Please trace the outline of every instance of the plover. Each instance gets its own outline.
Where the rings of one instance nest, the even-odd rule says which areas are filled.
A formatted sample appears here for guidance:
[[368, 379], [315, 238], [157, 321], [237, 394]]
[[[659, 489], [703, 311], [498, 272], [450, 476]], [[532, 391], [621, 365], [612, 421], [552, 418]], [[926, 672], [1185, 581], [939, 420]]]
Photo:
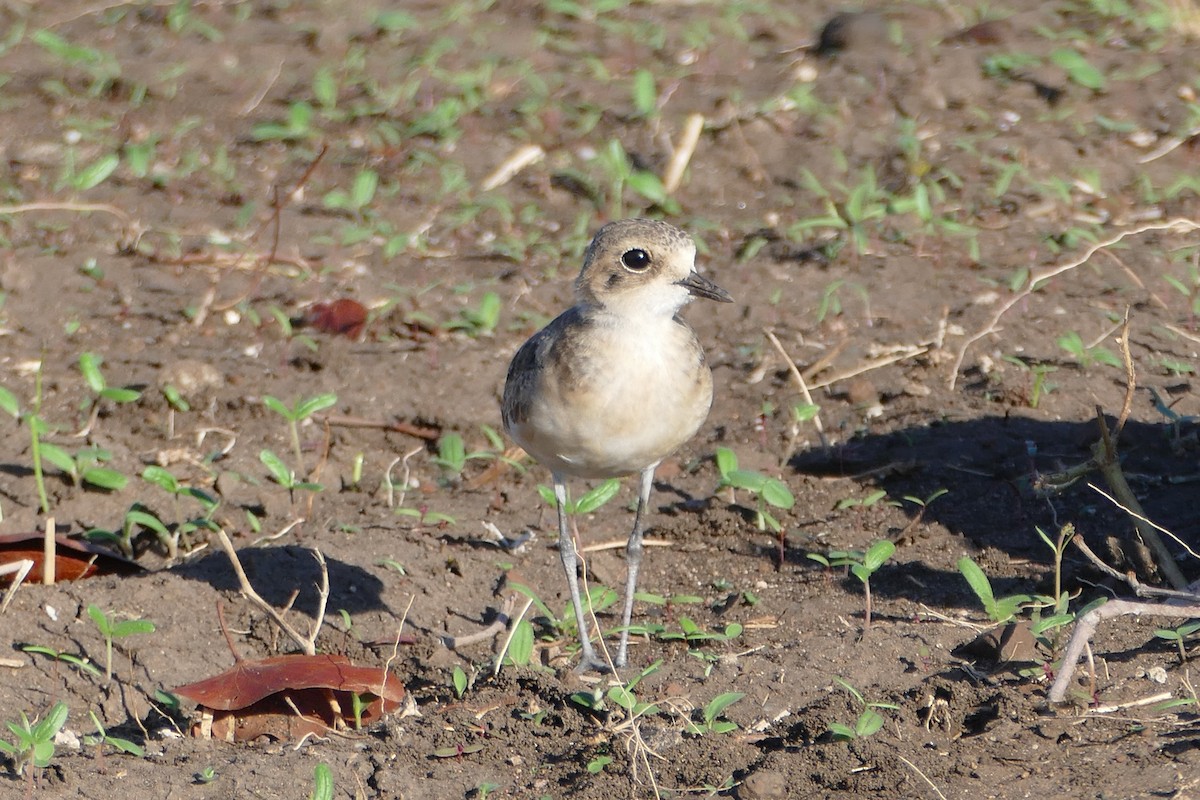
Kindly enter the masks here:
[[607, 671], [591, 644], [578, 586], [576, 549], [567, 525], [565, 480], [569, 477], [591, 479], [640, 474], [639, 499], [633, 528], [627, 543], [627, 571], [620, 641], [615, 666], [626, 663], [630, 620], [643, 547], [642, 539], [654, 472], [659, 463], [694, 435], [707, 417], [712, 401], [712, 376], [695, 333], [676, 313], [694, 297], [732, 303], [730, 294], [694, 270], [696, 247], [690, 236], [665, 222], [630, 218], [602, 226], [585, 252], [583, 267], [575, 283], [575, 303], [520, 347], [508, 369], [501, 414], [506, 431], [524, 449], [551, 472], [558, 511], [559, 546], [582, 646], [581, 670]]

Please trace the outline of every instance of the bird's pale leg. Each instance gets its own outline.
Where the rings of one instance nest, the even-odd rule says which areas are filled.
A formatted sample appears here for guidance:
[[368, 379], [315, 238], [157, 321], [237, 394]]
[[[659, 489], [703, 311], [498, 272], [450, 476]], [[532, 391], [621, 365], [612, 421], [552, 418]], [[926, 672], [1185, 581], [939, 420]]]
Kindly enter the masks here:
[[564, 479], [559, 474], [552, 474], [559, 521], [559, 550], [577, 623], [582, 652], [581, 662], [577, 669], [582, 672], [592, 670], [604, 672], [609, 671], [607, 665], [597, 658], [589, 638], [589, 628], [581, 599], [577, 574], [578, 557], [573, 539], [569, 530], [566, 508], [567, 499]]
[[640, 475], [639, 497], [634, 526], [629, 538], [626, 549], [627, 565], [627, 574], [621, 632], [618, 652], [615, 662], [616, 667], [623, 667], [626, 663], [628, 638], [638, 574], [643, 552], [643, 544], [644, 518], [652, 489], [653, 477], [657, 463], [643, 470]]

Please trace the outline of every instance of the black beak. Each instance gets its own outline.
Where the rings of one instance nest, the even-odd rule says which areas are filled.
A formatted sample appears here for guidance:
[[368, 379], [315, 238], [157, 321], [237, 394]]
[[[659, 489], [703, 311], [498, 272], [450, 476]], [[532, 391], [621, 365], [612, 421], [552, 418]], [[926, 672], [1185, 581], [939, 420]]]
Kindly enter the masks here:
[[677, 282], [680, 285], [686, 287], [691, 295], [721, 302], [734, 302], [731, 295], [712, 281], [693, 270], [687, 277]]

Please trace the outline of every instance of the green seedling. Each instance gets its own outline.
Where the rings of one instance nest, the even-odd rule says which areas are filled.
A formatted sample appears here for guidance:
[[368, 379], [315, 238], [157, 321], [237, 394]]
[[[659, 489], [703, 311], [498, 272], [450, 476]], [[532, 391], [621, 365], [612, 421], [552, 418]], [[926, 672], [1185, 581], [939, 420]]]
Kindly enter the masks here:
[[1181, 665], [1187, 663], [1187, 653], [1184, 640], [1188, 636], [1195, 633], [1200, 630], [1200, 621], [1194, 621], [1182, 625], [1173, 629], [1156, 629], [1154, 633], [1156, 637], [1173, 642], [1177, 643]]
[[209, 766], [196, 773], [193, 777], [194, 783], [202, 785], [210, 783], [216, 779], [217, 775], [215, 768], [211, 766]]
[[18, 400], [11, 392], [3, 387], [0, 387], [0, 410], [5, 412], [17, 419], [20, 419], [20, 409]]
[[865, 596], [864, 629], [870, 629], [872, 617], [872, 596], [870, 586], [870, 577], [894, 554], [895, 546], [890, 540], [880, 540], [871, 545], [866, 552], [852, 550], [848, 551], [834, 550], [825, 555], [809, 552], [806, 557], [828, 568], [849, 567], [851, 573], [863, 583]]
[[[43, 437], [50, 432], [50, 428], [40, 415], [42, 400], [42, 379], [43, 373], [42, 364], [40, 361], [35, 374], [35, 385], [33, 407], [20, 417], [29, 427], [31, 444], [30, 450], [36, 488], [42, 513], [48, 516], [50, 509], [45, 484], [42, 452], [43, 448]], [[12, 398], [12, 407], [16, 407], [15, 398]]]
[[[644, 629], [638, 628], [636, 632], [657, 635], [662, 641], [685, 641], [689, 646], [707, 642], [726, 642], [741, 635], [744, 629], [740, 623], [734, 622], [728, 623], [721, 632], [706, 631], [699, 627], [693, 620], [686, 616], [679, 617], [680, 631], [667, 631], [659, 627], [648, 626]], [[636, 631], [631, 625], [631, 633]]]
[[154, 623], [148, 620], [138, 619], [112, 621], [96, 604], [88, 604], [87, 613], [96, 625], [105, 640], [106, 654], [105, 681], [109, 682], [112, 678], [113, 652], [113, 641], [133, 635], [154, 633], [155, 629]]
[[588, 773], [593, 775], [598, 774], [613, 762], [613, 757], [608, 755], [598, 755], [590, 760], [586, 766]]
[[485, 800], [495, 791], [500, 788], [499, 784], [487, 782], [482, 782], [475, 787], [473, 795], [478, 800]]
[[1029, 603], [1032, 599], [1030, 595], [1018, 594], [999, 598], [995, 597], [989, 580], [984, 572], [970, 557], [965, 556], [958, 561], [958, 568], [983, 605], [985, 612], [994, 623], [1002, 623], [1012, 619], [1025, 603]]
[[1054, 597], [1058, 598], [1063, 595], [1062, 586], [1062, 563], [1065, 551], [1075, 533], [1075, 529], [1072, 523], [1066, 523], [1060, 529], [1056, 540], [1052, 540], [1039, 526], [1034, 528], [1041, 539], [1051, 550], [1053, 554], [1054, 570]]
[[146, 757], [144, 749], [138, 745], [126, 739], [109, 735], [94, 712], [89, 710], [89, 715], [98, 733], [83, 737], [84, 744], [96, 747], [99, 754], [101, 746], [106, 744], [121, 752], [142, 758]]
[[783, 530], [781, 522], [773, 516], [768, 509], [772, 508], [784, 511], [790, 510], [794, 505], [795, 499], [787, 485], [778, 479], [771, 478], [755, 471], [739, 469], [737, 455], [729, 448], [716, 448], [715, 461], [720, 478], [716, 491], [726, 488], [749, 491], [756, 499], [756, 524], [759, 530], [768, 530], [781, 535]]
[[451, 677], [452, 685], [456, 698], [461, 700], [465, 694], [469, 686], [469, 677], [465, 671], [459, 666], [454, 666]]
[[65, 724], [69, 713], [67, 704], [60, 701], [54, 705], [44, 719], [34, 723], [30, 722], [25, 713], [21, 712], [21, 723], [9, 722], [5, 724], [17, 740], [15, 745], [5, 740], [0, 740], [0, 751], [8, 754], [14, 762], [14, 769], [18, 776], [30, 768], [29, 776], [32, 780], [32, 769], [42, 769], [50, 765], [55, 752], [55, 737]]
[[93, 97], [100, 97], [110, 90], [114, 81], [121, 75], [120, 63], [110, 54], [94, 48], [72, 42], [47, 29], [39, 29], [30, 34], [30, 40], [64, 65], [84, 72], [91, 80], [89, 94]]
[[[327, 393], [297, 400], [291, 408], [273, 396], [264, 396], [262, 403], [268, 408], [283, 417], [287, 423], [296, 467], [296, 474], [306, 475], [299, 434], [299, 424], [321, 410], [334, 406], [337, 402], [337, 394]], [[268, 465], [274, 477], [278, 475], [275, 469]], [[288, 485], [276, 477], [277, 481], [284, 485]], [[296, 483], [293, 476], [291, 483]], [[264, 449], [263, 453], [270, 452]]]
[[872, 597], [870, 583], [870, 577], [895, 553], [895, 544], [887, 539], [875, 542], [864, 554], [861, 562], [850, 564], [850, 570], [864, 585], [865, 603], [864, 628], [869, 629], [871, 625], [872, 613]]
[[840, 510], [857, 507], [864, 508], [869, 508], [874, 506], [886, 497], [886, 490], [876, 490], [861, 498], [844, 498], [835, 504], [835, 509]]
[[361, 732], [362, 728], [363, 715], [369, 706], [370, 702], [366, 697], [367, 696], [357, 692], [351, 692], [351, 708], [356, 730]]
[[320, 492], [324, 487], [318, 483], [304, 481], [297, 478], [296, 473], [287, 466], [279, 456], [269, 449], [263, 449], [259, 455], [260, 461], [268, 470], [272, 478], [291, 493], [298, 491]]
[[[613, 499], [619, 493], [620, 480], [613, 478], [602, 482], [587, 492], [576, 501], [572, 500], [569, 494], [569, 486], [564, 511], [577, 535], [576, 522], [577, 516], [583, 516], [593, 513]], [[553, 488], [545, 485], [538, 485], [537, 490], [542, 500], [550, 507], [557, 508], [557, 502]]]
[[626, 187], [648, 202], [662, 209], [669, 214], [676, 214], [680, 212], [680, 206], [667, 192], [659, 176], [651, 172], [635, 169], [630, 158], [619, 140], [614, 138], [597, 154], [596, 161], [608, 179], [608, 202], [611, 218], [616, 219], [625, 216], [624, 192]]
[[374, 200], [379, 183], [379, 177], [377, 172], [368, 169], [360, 171], [356, 176], [349, 190], [335, 189], [326, 194], [323, 200], [325, 206], [330, 209], [350, 211], [355, 214], [359, 214]]
[[1058, 367], [1047, 364], [1029, 364], [1017, 357], [1005, 355], [1002, 359], [1029, 372], [1033, 377], [1033, 383], [1029, 393], [1029, 407], [1036, 409], [1040, 403], [1040, 399], [1043, 394], [1050, 394], [1057, 386], [1047, 381], [1047, 376], [1057, 371]]
[[101, 671], [86, 658], [58, 651], [52, 648], [38, 645], [22, 645], [18, 648], [24, 652], [46, 656], [92, 674], [98, 677], [102, 675]]
[[1063, 69], [1070, 80], [1085, 88], [1095, 91], [1103, 91], [1107, 84], [1104, 74], [1094, 66], [1080, 53], [1073, 49], [1061, 48], [1053, 51], [1050, 55], [1051, 62]]
[[499, 322], [502, 305], [501, 299], [497, 293], [488, 291], [484, 294], [477, 307], [464, 309], [453, 319], [444, 326], [447, 331], [460, 330], [472, 338], [492, 336]]
[[123, 554], [130, 558], [133, 554], [133, 538], [135, 530], [139, 526], [151, 531], [170, 550], [173, 537], [167, 526], [145, 507], [135, 502], [126, 513], [120, 532], [116, 532], [98, 529], [89, 530], [86, 534], [86, 538], [91, 541], [107, 541], [116, 544]]
[[331, 769], [326, 763], [318, 763], [314, 769], [313, 788], [308, 800], [332, 800], [334, 791], [334, 783]]
[[862, 694], [849, 683], [840, 678], [834, 680], [853, 697], [862, 710], [852, 726], [840, 723], [830, 723], [828, 729], [835, 741], [851, 741], [861, 738], [869, 737], [881, 729], [884, 723], [884, 717], [875, 709], [892, 710], [899, 710], [898, 706], [893, 704], [874, 702], [867, 702]]
[[113, 458], [112, 452], [102, 448], [93, 446], [80, 449], [74, 456], [64, 449], [48, 442], [40, 442], [41, 459], [65, 473], [77, 488], [87, 485], [107, 491], [119, 491], [127, 485], [128, 479], [122, 472], [99, 465]]
[[453, 525], [457, 520], [451, 515], [430, 510], [426, 505], [418, 507], [401, 507], [394, 510], [395, 515], [411, 517], [417, 519], [419, 525], [426, 526]]
[[459, 480], [468, 460], [495, 458], [495, 453], [488, 451], [475, 451], [467, 453], [462, 436], [456, 433], [449, 433], [442, 436], [438, 442], [438, 455], [432, 460], [440, 466], [448, 479]]
[[313, 127], [313, 120], [314, 110], [308, 102], [298, 101], [290, 104], [286, 118], [282, 121], [259, 123], [252, 127], [251, 136], [257, 141], [276, 141], [293, 142], [308, 139], [319, 134]]
[[606, 693], [599, 685], [593, 692], [578, 692], [570, 695], [571, 702], [595, 714], [608, 714], [607, 703], [611, 703], [626, 712], [628, 719], [632, 720], [641, 717], [659, 714], [660, 710], [657, 705], [639, 700], [634, 691], [637, 686], [643, 679], [657, 671], [663, 662], [659, 659], [647, 667], [638, 675], [625, 684], [610, 687]]
[[200, 504], [202, 511], [200, 516], [177, 524], [174, 531], [166, 534], [152, 523], [140, 517], [135, 522], [153, 530], [167, 548], [169, 558], [173, 559], [177, 558], [179, 541], [185, 535], [201, 528], [216, 529], [212, 517], [219, 505], [219, 501], [205, 492], [197, 488], [181, 484], [173, 474], [164, 468], [152, 465], [144, 470], [141, 477], [147, 482], [157, 486], [171, 495], [174, 501], [176, 518], [181, 517], [180, 498], [186, 497], [195, 500]]
[[100, 368], [103, 361], [102, 357], [90, 352], [85, 352], [79, 357], [78, 366], [93, 396], [89, 404], [94, 416], [95, 408], [101, 400], [107, 400], [119, 404], [125, 404], [137, 401], [141, 396], [141, 392], [132, 389], [109, 386]]
[[[279, 327], [282, 336], [286, 341], [299, 343], [312, 352], [318, 352], [318, 342], [310, 336], [296, 333], [290, 317], [283, 309], [276, 305], [272, 305], [267, 308]], [[248, 314], [248, 318], [257, 320], [259, 315], [255, 314]]]
[[1073, 330], [1057, 339], [1058, 346], [1065, 350], [1084, 368], [1090, 367], [1094, 363], [1099, 363], [1115, 367], [1122, 367], [1121, 358], [1110, 350], [1100, 345], [1089, 347], [1084, 344], [1079, 334]]
[[701, 709], [701, 721], [698, 723], [692, 720], [685, 720], [684, 732], [699, 736], [708, 733], [725, 734], [737, 729], [738, 724], [722, 717], [725, 710], [744, 697], [746, 693], [738, 692], [729, 692], [718, 695]]

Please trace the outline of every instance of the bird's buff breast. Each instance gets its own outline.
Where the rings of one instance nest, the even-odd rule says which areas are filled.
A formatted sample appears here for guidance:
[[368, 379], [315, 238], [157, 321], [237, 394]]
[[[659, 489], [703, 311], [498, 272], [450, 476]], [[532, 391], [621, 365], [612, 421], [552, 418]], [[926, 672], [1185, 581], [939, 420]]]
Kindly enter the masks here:
[[657, 330], [634, 333], [624, 326], [593, 330], [588, 338], [589, 346], [571, 348], [555, 360], [557, 368], [543, 372], [541, 389], [527, 416], [512, 427], [512, 435], [534, 458], [555, 472], [586, 478], [598, 478], [635, 473], [662, 460], [699, 431], [712, 402], [712, 379], [701, 349], [689, 327], [673, 321]]

